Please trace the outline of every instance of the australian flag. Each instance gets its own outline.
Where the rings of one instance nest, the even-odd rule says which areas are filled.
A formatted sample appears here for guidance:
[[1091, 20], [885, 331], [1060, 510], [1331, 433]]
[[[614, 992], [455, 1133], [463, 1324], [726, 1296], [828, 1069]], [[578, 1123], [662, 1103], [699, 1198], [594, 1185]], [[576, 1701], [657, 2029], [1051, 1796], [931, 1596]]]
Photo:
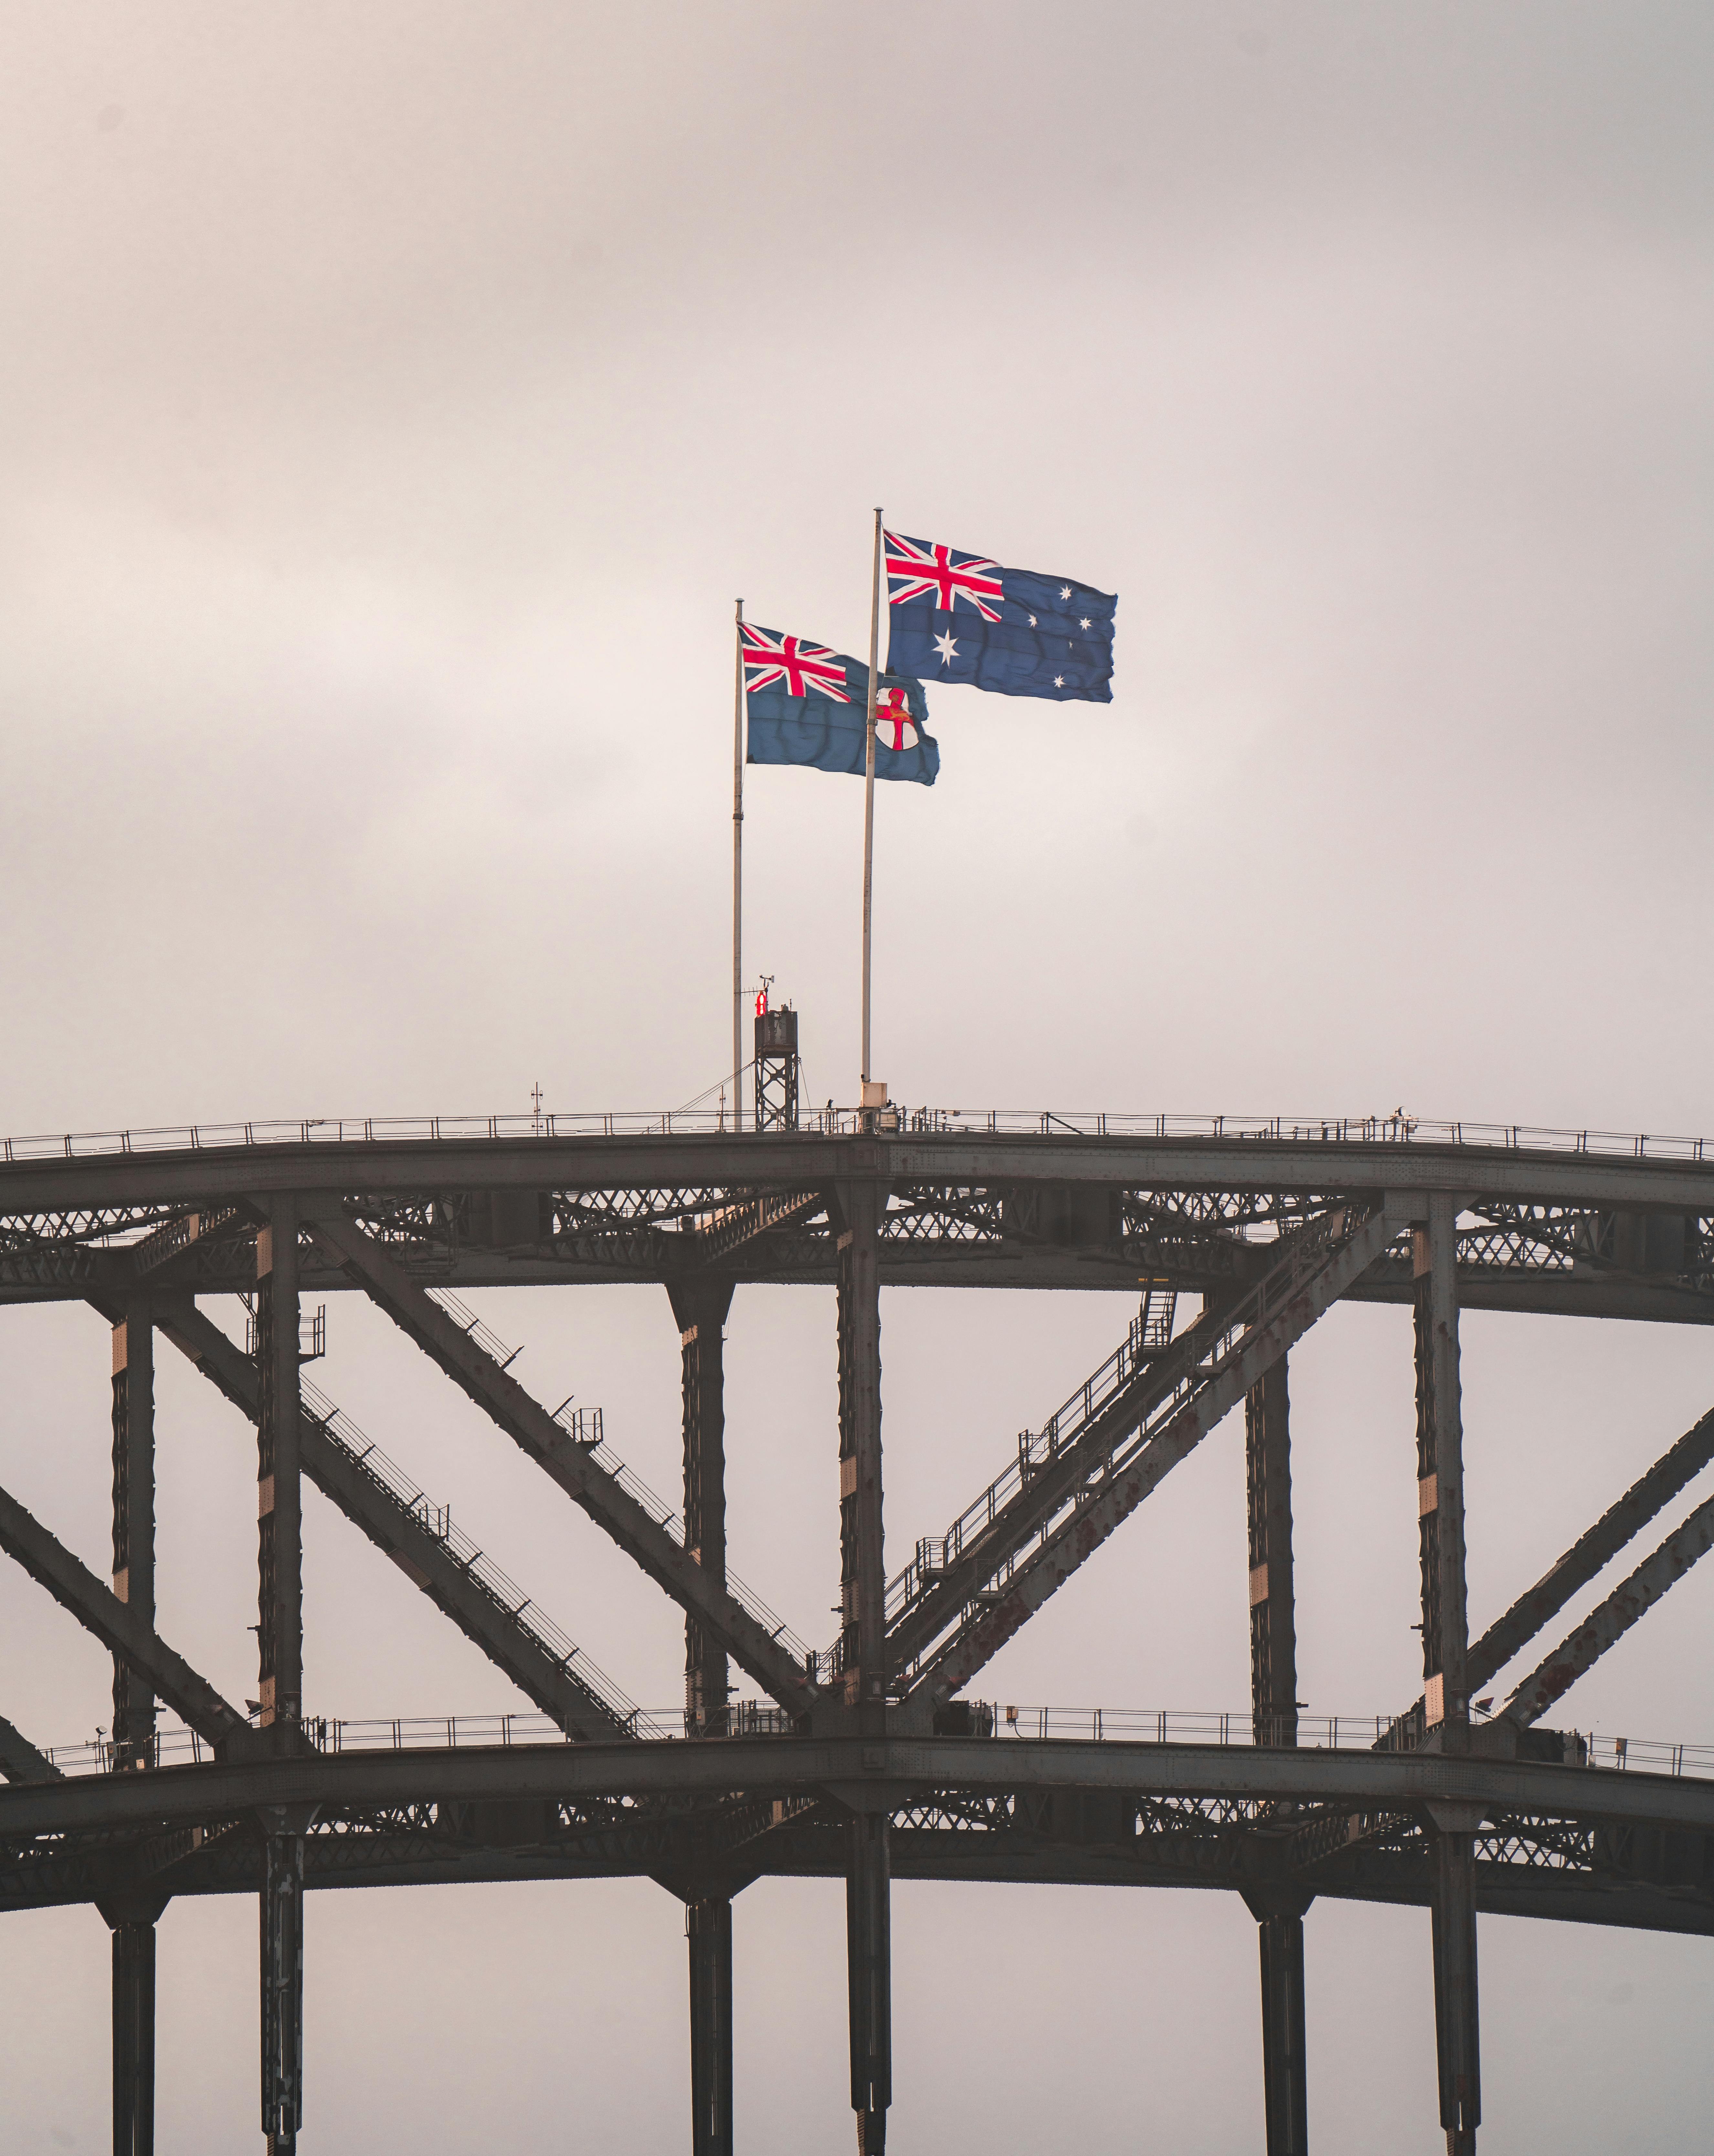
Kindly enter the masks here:
[[[797, 637], [742, 623], [741, 629], [748, 718], [747, 760], [749, 763], [805, 764], [826, 772], [862, 775], [865, 769], [869, 669], [865, 664]], [[933, 784], [939, 767], [939, 747], [926, 732], [926, 701], [921, 681], [888, 671], [879, 678], [876, 702], [876, 778]]]
[[990, 560], [951, 547], [888, 533], [884, 537], [890, 606], [890, 666], [904, 672], [1001, 693], [1056, 700], [1110, 701], [1116, 598], [1070, 579], [1000, 567]]

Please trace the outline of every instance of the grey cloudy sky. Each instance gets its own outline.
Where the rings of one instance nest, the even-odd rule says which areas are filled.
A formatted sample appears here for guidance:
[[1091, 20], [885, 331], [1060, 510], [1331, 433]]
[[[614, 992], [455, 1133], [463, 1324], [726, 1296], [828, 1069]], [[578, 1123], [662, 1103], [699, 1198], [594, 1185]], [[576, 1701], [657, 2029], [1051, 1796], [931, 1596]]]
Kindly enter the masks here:
[[[870, 518], [1119, 592], [1118, 671], [1110, 707], [932, 693], [942, 780], [878, 803], [876, 1065], [907, 1102], [1447, 1116], [1696, 1132], [1711, 1129], [1709, 923], [1714, 24], [1693, 5], [855, 7], [12, 5], [0, 8], [0, 1127], [17, 1132], [250, 1116], [476, 1110], [676, 1104], [726, 1068], [731, 609], [854, 650], [865, 637]], [[680, 2146], [685, 2096], [680, 1917], [658, 1888], [624, 1886], [318, 1897], [310, 1910], [310, 2149]], [[1222, 1902], [940, 1887], [898, 1892], [898, 2148], [1258, 2144], [1253, 1927]], [[1488, 2141], [1528, 2153], [1694, 2139], [1714, 1970], [1701, 1944], [1488, 1922], [1482, 1934]], [[1481, 1624], [1710, 1400], [1702, 1340], [1492, 1319], [1467, 1327], [1473, 1618]], [[1410, 1696], [1415, 1581], [1408, 1326], [1398, 1312], [1337, 1312], [1293, 1360], [1306, 1696], [1317, 1710], [1373, 1713]], [[1239, 1707], [1246, 1697], [1239, 1448], [1224, 1429], [992, 1672], [1002, 1697]], [[676, 1697], [677, 1626], [377, 1322], [339, 1303], [326, 1383], [639, 1697]], [[885, 1305], [893, 1549], [941, 1520], [1112, 1343], [1120, 1306], [892, 1293]], [[831, 1306], [821, 1294], [747, 1291], [731, 1319], [735, 1565], [819, 1640], [835, 1571]], [[1312, 2112], [1322, 2150], [1435, 2148], [1425, 1917], [1318, 1906], [1309, 1920]], [[748, 955], [800, 1004], [813, 1096], [854, 1091], [860, 788], [811, 773], [752, 775]], [[738, 1904], [741, 2132], [758, 2152], [845, 2144], [839, 1890], [765, 1884]], [[231, 1692], [249, 1684], [254, 1460], [244, 1428], [173, 1370], [162, 1377], [162, 1629]], [[311, 1705], [349, 1715], [501, 1707], [507, 1688], [316, 1498], [307, 1554]], [[8, 2146], [95, 2148], [104, 2133], [105, 1933], [74, 1912], [13, 1920], [0, 1964]], [[105, 1548], [106, 1347], [97, 1320], [72, 1310], [0, 1322], [4, 1480], [96, 1564]], [[253, 2128], [254, 1912], [175, 1907], [162, 1924], [163, 2145], [203, 2156]], [[491, 1298], [533, 1386], [598, 1399], [650, 1481], [673, 1476], [677, 1370], [664, 1297]], [[1714, 1741], [1710, 1582], [1692, 1578], [1568, 1703], [1586, 1726]], [[10, 1715], [44, 1743], [105, 1718], [105, 1668], [27, 1582], [0, 1574]]]

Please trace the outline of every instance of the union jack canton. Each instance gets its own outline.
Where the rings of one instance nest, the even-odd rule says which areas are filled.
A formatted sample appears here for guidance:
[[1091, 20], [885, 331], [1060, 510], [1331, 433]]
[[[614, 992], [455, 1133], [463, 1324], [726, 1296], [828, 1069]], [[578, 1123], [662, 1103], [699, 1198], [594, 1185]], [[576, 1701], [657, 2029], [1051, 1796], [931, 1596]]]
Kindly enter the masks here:
[[741, 625], [747, 690], [754, 691], [781, 685], [788, 696], [803, 697], [813, 691], [844, 703], [850, 701], [846, 687], [845, 661], [829, 648], [819, 646], [793, 635], [783, 634], [744, 624]]

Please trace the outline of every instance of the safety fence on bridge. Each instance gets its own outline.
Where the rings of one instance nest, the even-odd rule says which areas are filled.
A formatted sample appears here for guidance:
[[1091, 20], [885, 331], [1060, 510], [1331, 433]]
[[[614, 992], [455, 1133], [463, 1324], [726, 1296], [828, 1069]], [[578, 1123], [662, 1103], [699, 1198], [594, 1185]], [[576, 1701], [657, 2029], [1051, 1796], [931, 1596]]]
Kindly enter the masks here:
[[[1110, 1742], [1183, 1747], [1251, 1748], [1256, 1744], [1256, 1727], [1250, 1713], [1209, 1711], [1065, 1707], [961, 1701], [960, 1734], [998, 1743]], [[321, 1753], [436, 1752], [462, 1748], [550, 1748], [572, 1743], [545, 1713], [529, 1712], [383, 1718], [313, 1717], [303, 1725], [310, 1743]], [[1714, 1778], [1714, 1746], [1571, 1731], [1567, 1762], [1609, 1771], [1635, 1771], [1674, 1777]], [[1296, 1749], [1372, 1752], [1393, 1726], [1392, 1716], [1299, 1716]], [[111, 1738], [104, 1730], [87, 1742], [53, 1748], [44, 1755], [61, 1774], [80, 1776], [120, 1772]], [[742, 1702], [732, 1704], [726, 1735], [741, 1738], [790, 1736], [796, 1726], [788, 1712], [767, 1702]], [[157, 1732], [151, 1763], [157, 1767], [210, 1763], [217, 1756], [210, 1743], [190, 1729], [171, 1725]], [[683, 1741], [681, 1708], [640, 1709], [639, 1724], [655, 1741]]]
[[[1351, 1116], [1147, 1114], [1049, 1109], [970, 1111], [893, 1105], [881, 1111], [829, 1106], [802, 1114], [797, 1130], [810, 1135], [966, 1136], [1110, 1137], [1138, 1141], [1214, 1140], [1397, 1147], [1440, 1146], [1667, 1162], [1714, 1160], [1714, 1152], [1703, 1137], [1423, 1118], [1398, 1109], [1388, 1115]], [[481, 1115], [268, 1119], [0, 1138], [0, 1158], [8, 1163], [76, 1160], [141, 1153], [331, 1144], [412, 1145], [507, 1141], [731, 1134], [726, 1111], [696, 1106], [673, 1111], [547, 1111]], [[746, 1132], [762, 1145], [779, 1133]]]

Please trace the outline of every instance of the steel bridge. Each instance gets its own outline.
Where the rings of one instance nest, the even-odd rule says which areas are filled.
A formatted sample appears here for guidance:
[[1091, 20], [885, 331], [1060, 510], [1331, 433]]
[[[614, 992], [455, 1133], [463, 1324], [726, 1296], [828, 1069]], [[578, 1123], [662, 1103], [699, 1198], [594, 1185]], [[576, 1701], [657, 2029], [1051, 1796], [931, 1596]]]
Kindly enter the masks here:
[[[911, 1113], [890, 1108], [738, 1132], [690, 1116], [309, 1122], [6, 1142], [0, 1162], [0, 1301], [87, 1302], [112, 1328], [113, 1573], [103, 1581], [3, 1491], [0, 1545], [114, 1656], [113, 1739], [78, 1773], [0, 1722], [0, 1906], [94, 1902], [113, 1932], [115, 2151], [153, 2148], [154, 1923], [172, 1896], [254, 1892], [260, 1906], [261, 2128], [273, 2151], [293, 2150], [303, 2117], [303, 1894], [308, 1887], [635, 1875], [659, 1881], [688, 1908], [693, 2152], [732, 2149], [731, 1897], [761, 1876], [838, 1876], [846, 1881], [851, 2096], [861, 2150], [882, 2150], [890, 2096], [889, 1899], [891, 1877], [1219, 1887], [1239, 1893], [1258, 1922], [1267, 2149], [1294, 2156], [1307, 2148], [1302, 1915], [1317, 1895], [1430, 1908], [1440, 2117], [1451, 2152], [1474, 2151], [1480, 2117], [1477, 1912], [1714, 1933], [1714, 1779], [1619, 1765], [1543, 1720], [1559, 1697], [1714, 1542], [1714, 1500], [1690, 1512], [1580, 1625], [1554, 1620], [1714, 1457], [1713, 1409], [1473, 1640], [1467, 1625], [1459, 1348], [1461, 1308], [1714, 1323], [1714, 1164], [1698, 1142], [1414, 1122]], [[1228, 1412], [1244, 1409], [1253, 1698], [1237, 1729], [1002, 1730], [969, 1691], [994, 1656]], [[1292, 1346], [1340, 1299], [1407, 1303], [1414, 1310], [1424, 1689], [1377, 1727], [1311, 1732], [1296, 1707], [1287, 1363]], [[685, 1612], [687, 1674], [681, 1726], [647, 1716], [304, 1376], [304, 1297], [363, 1293]], [[880, 1291], [884, 1284], [1122, 1291], [1141, 1305], [1054, 1414], [1001, 1448], [968, 1505], [888, 1572], [883, 1556]], [[726, 1564], [722, 1336], [736, 1287], [755, 1281], [836, 1286], [841, 1575], [837, 1637], [807, 1645]], [[306, 1713], [301, 1687], [301, 1483], [307, 1475], [547, 1717], [505, 1717], [479, 1740], [357, 1745]], [[259, 1712], [229, 1703], [159, 1635], [155, 1622], [154, 1370], [162, 1349], [184, 1355], [257, 1429]], [[682, 1363], [684, 1489], [669, 1503], [614, 1456], [597, 1416], [548, 1409], [512, 1376], [505, 1344], [459, 1300], [464, 1289], [620, 1281], [665, 1287]], [[199, 1306], [208, 1296], [244, 1298], [246, 1346]]]

